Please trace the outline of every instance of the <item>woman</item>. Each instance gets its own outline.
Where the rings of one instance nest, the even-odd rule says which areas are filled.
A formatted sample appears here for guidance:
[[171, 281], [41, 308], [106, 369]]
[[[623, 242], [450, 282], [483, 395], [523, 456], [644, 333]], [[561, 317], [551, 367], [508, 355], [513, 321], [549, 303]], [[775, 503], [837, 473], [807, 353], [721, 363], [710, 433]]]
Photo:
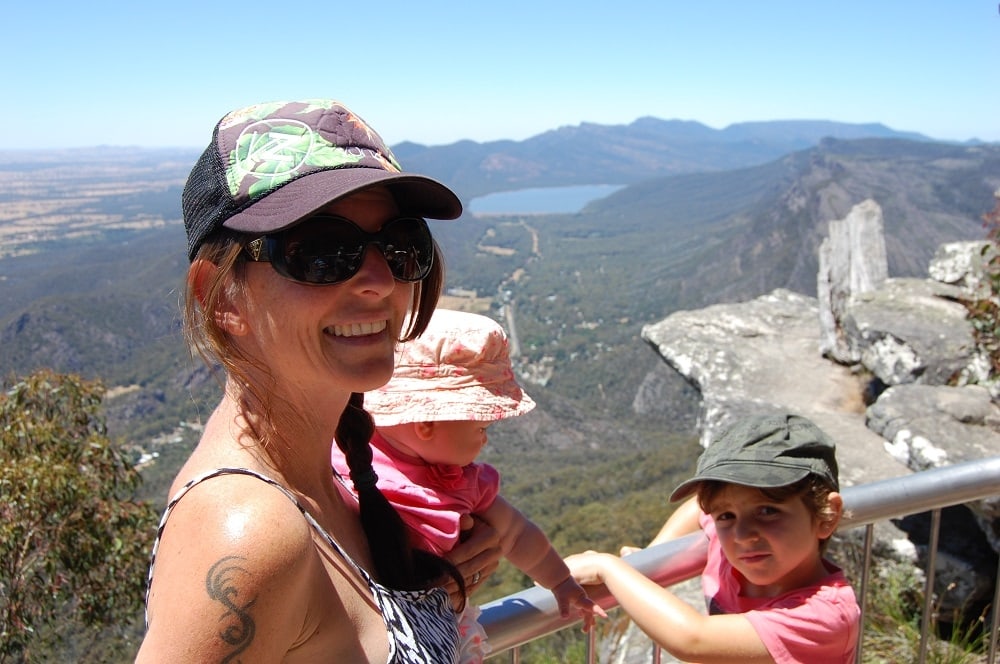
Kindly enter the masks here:
[[[454, 610], [464, 601], [465, 587], [495, 570], [499, 556], [495, 533], [481, 525], [449, 561], [411, 550], [403, 525], [376, 488], [370, 461], [371, 420], [362, 409], [362, 393], [382, 385], [392, 376], [394, 344], [416, 337], [427, 324], [444, 280], [439, 251], [421, 216], [452, 220], [461, 215], [461, 204], [450, 190], [430, 178], [403, 173], [378, 134], [344, 106], [328, 99], [260, 104], [230, 113], [217, 124], [212, 141], [193, 169], [182, 195], [190, 265], [187, 279], [185, 326], [193, 346], [207, 361], [221, 363], [226, 375], [223, 398], [207, 421], [201, 440], [177, 476], [153, 552], [147, 606], [147, 631], [137, 662], [453, 662], [458, 644]], [[356, 500], [330, 469], [331, 440], [337, 439], [364, 491]]]

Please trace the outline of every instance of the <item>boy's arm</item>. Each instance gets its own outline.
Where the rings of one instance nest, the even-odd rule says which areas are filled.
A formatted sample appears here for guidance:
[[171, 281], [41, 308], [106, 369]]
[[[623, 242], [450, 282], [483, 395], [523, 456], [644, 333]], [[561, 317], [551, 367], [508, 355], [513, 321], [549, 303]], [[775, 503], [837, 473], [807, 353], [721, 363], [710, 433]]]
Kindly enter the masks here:
[[583, 585], [604, 584], [630, 618], [653, 640], [680, 660], [700, 662], [705, 664], [731, 662], [754, 664], [770, 664], [774, 661], [749, 621], [741, 614], [715, 615], [703, 615], [671, 592], [647, 578], [620, 558], [609, 554], [590, 551], [568, 557], [566, 561], [576, 579]]

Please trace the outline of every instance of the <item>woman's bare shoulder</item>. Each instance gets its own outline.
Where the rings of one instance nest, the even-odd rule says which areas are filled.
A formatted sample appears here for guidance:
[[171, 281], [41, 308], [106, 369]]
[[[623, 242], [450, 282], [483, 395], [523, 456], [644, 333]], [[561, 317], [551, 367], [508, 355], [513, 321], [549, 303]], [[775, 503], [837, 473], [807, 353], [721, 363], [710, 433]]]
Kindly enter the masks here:
[[[262, 635], [272, 644], [292, 644], [301, 637], [311, 577], [316, 572], [316, 554], [309, 526], [294, 503], [280, 490], [256, 478], [242, 475], [222, 475], [193, 486], [175, 506], [166, 522], [156, 554], [148, 604], [150, 628], [147, 640], [169, 649], [174, 641], [186, 643], [213, 655], [228, 656], [241, 648], [267, 653], [271, 647], [260, 642]], [[220, 633], [232, 634], [236, 646], [218, 638]]]
[[221, 554], [228, 553], [252, 556], [262, 564], [268, 561], [281, 565], [285, 557], [296, 558], [313, 549], [310, 527], [296, 503], [279, 488], [257, 477], [241, 474], [223, 474], [203, 481], [189, 489], [182, 499], [174, 506], [165, 526], [163, 538], [167, 539], [176, 534], [186, 539], [193, 536], [200, 542], [200, 548], [214, 550]]

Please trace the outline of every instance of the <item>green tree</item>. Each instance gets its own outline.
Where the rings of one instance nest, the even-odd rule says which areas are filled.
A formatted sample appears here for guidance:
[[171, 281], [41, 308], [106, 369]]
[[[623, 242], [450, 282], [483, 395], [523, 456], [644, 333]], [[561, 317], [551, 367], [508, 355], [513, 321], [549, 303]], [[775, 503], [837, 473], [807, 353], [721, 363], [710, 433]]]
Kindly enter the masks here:
[[99, 383], [41, 370], [24, 379], [9, 379], [0, 398], [0, 661], [28, 662], [46, 657], [51, 648], [65, 648], [59, 636], [72, 635], [75, 660], [87, 646], [78, 642], [82, 635], [97, 640], [103, 626], [132, 623], [141, 610], [149, 551], [156, 526], [156, 512], [149, 504], [133, 499], [141, 478], [117, 445], [108, 439], [100, 407], [104, 390]]

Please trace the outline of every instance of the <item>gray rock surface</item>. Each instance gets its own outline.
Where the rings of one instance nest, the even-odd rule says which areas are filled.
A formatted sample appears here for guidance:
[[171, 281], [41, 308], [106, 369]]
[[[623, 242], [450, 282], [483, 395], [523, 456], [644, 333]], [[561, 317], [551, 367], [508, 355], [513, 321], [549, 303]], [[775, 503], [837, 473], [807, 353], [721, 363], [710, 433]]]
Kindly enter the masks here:
[[662, 321], [643, 327], [642, 337], [656, 348], [665, 362], [690, 380], [702, 392], [702, 445], [706, 445], [715, 433], [735, 418], [759, 412], [793, 412], [810, 418], [837, 441], [843, 486], [899, 476], [910, 471], [885, 451], [884, 440], [865, 425], [864, 380], [850, 368], [829, 360], [820, 355], [817, 299], [789, 291], [778, 290], [745, 303], [714, 305], [701, 310], [675, 312]]
[[[959, 387], [912, 385], [899, 385], [887, 389], [867, 411], [868, 426], [885, 438], [887, 451], [910, 469], [921, 470], [1000, 454], [1000, 405], [993, 401], [987, 388], [976, 385]], [[994, 551], [1000, 552], [1000, 495], [967, 505]]]
[[936, 252], [929, 267], [929, 276], [937, 282], [955, 285], [981, 297], [988, 294], [989, 285], [985, 275], [985, 266], [996, 250], [991, 243], [984, 241], [964, 242], [947, 243], [940, 246]]
[[965, 307], [953, 299], [961, 294], [960, 289], [927, 279], [889, 279], [878, 289], [855, 297], [845, 312], [841, 323], [852, 355], [886, 385], [913, 383], [944, 386], [953, 376], [969, 371], [977, 356], [974, 338]]

